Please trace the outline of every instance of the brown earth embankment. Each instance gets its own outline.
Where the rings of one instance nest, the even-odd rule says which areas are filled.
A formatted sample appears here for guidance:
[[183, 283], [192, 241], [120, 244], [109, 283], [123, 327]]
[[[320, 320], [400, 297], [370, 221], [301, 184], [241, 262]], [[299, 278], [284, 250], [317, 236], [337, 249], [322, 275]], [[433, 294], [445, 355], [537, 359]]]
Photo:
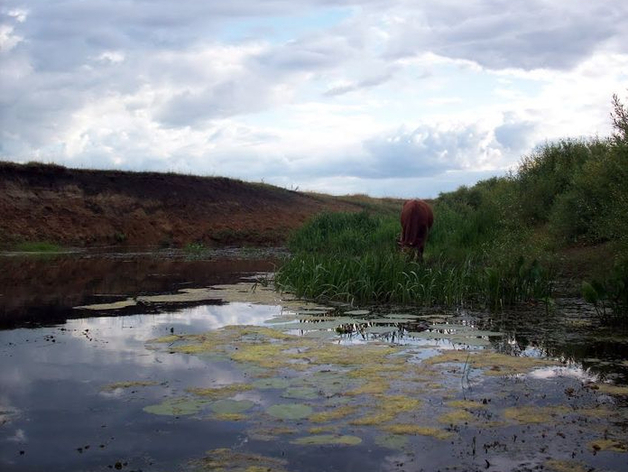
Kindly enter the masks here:
[[69, 246], [96, 246], [113, 245], [179, 247], [192, 243], [214, 246], [249, 244], [254, 245], [276, 245], [284, 242], [288, 234], [313, 215], [325, 211], [357, 211], [363, 207], [360, 202], [331, 196], [307, 194], [263, 184], [249, 183], [233, 179], [173, 174], [71, 169], [55, 165], [29, 164], [23, 165], [4, 162], [0, 164], [0, 246], [7, 248], [24, 241], [43, 241]]

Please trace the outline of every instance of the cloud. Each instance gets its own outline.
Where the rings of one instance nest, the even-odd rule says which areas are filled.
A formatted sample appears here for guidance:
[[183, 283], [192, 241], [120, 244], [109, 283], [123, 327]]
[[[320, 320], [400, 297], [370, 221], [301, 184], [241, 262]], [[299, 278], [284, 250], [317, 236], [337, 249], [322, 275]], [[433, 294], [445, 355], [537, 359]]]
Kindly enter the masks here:
[[546, 139], [607, 131], [611, 95], [625, 90], [628, 55], [628, 6], [615, 0], [552, 2], [548, 0], [408, 1], [358, 0], [347, 2], [304, 0], [236, 0], [229, 2], [110, 0], [6, 0], [0, 8], [0, 159], [24, 161], [36, 159], [86, 167], [174, 171], [245, 178], [308, 188], [360, 186], [386, 195], [385, 185], [411, 190], [413, 179], [422, 185], [447, 187], [455, 173], [499, 172], [518, 160], [520, 155]]
[[430, 52], [450, 58], [470, 60], [482, 66], [493, 69], [511, 68], [534, 69], [538, 68], [557, 69], [570, 69], [595, 52], [611, 44], [619, 52], [628, 53], [628, 34], [623, 26], [628, 20], [628, 6], [612, 0], [601, 0], [596, 2], [576, 1], [568, 4], [552, 2], [545, 0], [502, 0], [479, 2], [462, 2], [450, 0], [423, 2], [414, 8], [400, 8], [389, 12], [390, 36], [387, 47], [387, 55], [394, 57], [404, 57]]
[[449, 171], [465, 169], [480, 162], [495, 164], [501, 159], [501, 151], [497, 142], [493, 139], [491, 130], [481, 130], [477, 124], [467, 124], [442, 129], [435, 126], [423, 125], [409, 132], [403, 131], [392, 135], [376, 137], [365, 142], [364, 146], [367, 153], [367, 158], [356, 171], [355, 176], [371, 178], [412, 177], [419, 178], [437, 176]]

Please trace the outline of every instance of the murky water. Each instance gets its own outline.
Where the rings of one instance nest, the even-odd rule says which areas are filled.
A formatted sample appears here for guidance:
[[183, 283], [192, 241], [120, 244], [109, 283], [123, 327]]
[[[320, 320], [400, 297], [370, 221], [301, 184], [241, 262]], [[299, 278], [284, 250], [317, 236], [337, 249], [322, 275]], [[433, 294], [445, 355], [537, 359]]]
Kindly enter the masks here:
[[[628, 464], [627, 356], [628, 337], [624, 331], [601, 327], [592, 312], [574, 300], [560, 300], [552, 311], [539, 306], [495, 315], [470, 311], [411, 310], [407, 307], [355, 311], [354, 307], [321, 307], [283, 298], [251, 282], [241, 286], [222, 286], [222, 304], [215, 297], [193, 302], [165, 303], [154, 295], [235, 282], [244, 276], [269, 269], [273, 264], [258, 260], [196, 261], [138, 256], [118, 257], [4, 260], [0, 288], [4, 330], [0, 334], [0, 469], [13, 471], [204, 470], [345, 471], [430, 470], [624, 470]], [[71, 307], [128, 299], [138, 303], [121, 310], [76, 310]]]

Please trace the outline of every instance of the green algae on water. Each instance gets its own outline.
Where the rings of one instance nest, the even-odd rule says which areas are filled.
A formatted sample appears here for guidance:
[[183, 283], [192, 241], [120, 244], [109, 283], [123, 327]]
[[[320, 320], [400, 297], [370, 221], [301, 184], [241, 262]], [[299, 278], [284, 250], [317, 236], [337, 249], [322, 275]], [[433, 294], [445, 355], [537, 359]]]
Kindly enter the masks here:
[[421, 426], [414, 424], [394, 424], [390, 425], [385, 425], [381, 427], [381, 429], [392, 434], [411, 435], [417, 435], [433, 437], [440, 440], [444, 440], [449, 439], [452, 435], [452, 433], [437, 428]]
[[103, 391], [110, 392], [120, 389], [144, 387], [156, 386], [160, 383], [153, 381], [120, 381], [122, 382], [117, 382], [106, 385], [100, 389]]
[[207, 451], [203, 459], [191, 462], [190, 464], [194, 472], [208, 472], [212, 471], [233, 472], [265, 472], [269, 471], [278, 472], [288, 472], [285, 468], [287, 461], [280, 459], [255, 454], [240, 452], [232, 449], [224, 448]]
[[255, 403], [249, 400], [243, 400], [223, 399], [212, 403], [209, 408], [215, 413], [219, 415], [239, 414], [249, 410], [256, 405]]
[[170, 398], [165, 400], [161, 403], [144, 407], [143, 410], [148, 413], [167, 416], [183, 416], [196, 414], [202, 410], [208, 403], [206, 400], [192, 399], [185, 397], [176, 397], [174, 398]]
[[292, 444], [303, 445], [328, 445], [351, 446], [357, 445], [362, 443], [362, 439], [356, 436], [346, 435], [326, 435], [315, 435], [299, 438], [291, 441]]
[[346, 405], [344, 406], [340, 406], [330, 409], [326, 411], [318, 412], [313, 414], [309, 417], [309, 421], [316, 423], [325, 423], [330, 422], [336, 420], [342, 419], [355, 413], [358, 407], [350, 405]]
[[217, 387], [201, 388], [189, 388], [187, 391], [201, 397], [212, 399], [216, 399], [229, 397], [241, 392], [252, 390], [254, 388], [250, 384], [244, 383], [235, 383], [233, 384], [229, 384]]

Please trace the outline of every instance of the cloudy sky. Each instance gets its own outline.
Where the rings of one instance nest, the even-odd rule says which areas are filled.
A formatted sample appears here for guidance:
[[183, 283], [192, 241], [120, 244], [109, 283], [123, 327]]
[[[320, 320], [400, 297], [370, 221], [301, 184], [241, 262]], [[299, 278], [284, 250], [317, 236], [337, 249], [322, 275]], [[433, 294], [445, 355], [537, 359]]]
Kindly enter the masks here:
[[609, 135], [611, 98], [615, 92], [625, 101], [628, 94], [628, 2], [615, 0], [226, 0], [3, 0], [0, 6], [0, 160], [23, 162], [34, 160], [82, 168], [170, 171], [262, 181], [280, 186], [338, 194], [367, 193], [375, 196], [428, 197], [504, 172], [541, 143], [565, 137]]

